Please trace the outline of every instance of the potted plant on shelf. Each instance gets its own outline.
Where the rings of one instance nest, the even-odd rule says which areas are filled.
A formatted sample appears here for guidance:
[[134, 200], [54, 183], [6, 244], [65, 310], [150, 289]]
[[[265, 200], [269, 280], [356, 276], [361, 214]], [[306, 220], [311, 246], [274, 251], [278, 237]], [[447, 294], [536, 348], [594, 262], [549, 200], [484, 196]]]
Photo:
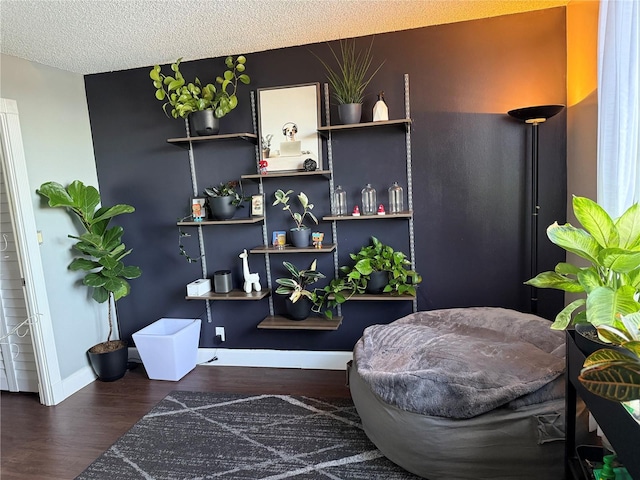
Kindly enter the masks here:
[[229, 181], [225, 183], [221, 183], [217, 186], [205, 188], [204, 192], [208, 197], [209, 210], [214, 220], [226, 220], [231, 219], [235, 215], [236, 209], [244, 207], [243, 202], [247, 201], [251, 197], [246, 197], [242, 195], [242, 184], [238, 181]]
[[297, 197], [303, 209], [301, 213], [293, 212], [289, 203], [290, 197], [294, 190], [285, 191], [278, 189], [275, 193], [275, 197], [274, 206], [279, 204], [283, 205], [282, 209], [289, 212], [296, 225], [295, 228], [290, 229], [290, 235], [292, 244], [296, 247], [308, 247], [310, 243], [311, 230], [303, 224], [304, 220], [307, 216], [313, 220], [317, 225], [318, 221], [311, 211], [315, 205], [310, 204], [307, 196], [301, 191]]
[[325, 277], [325, 275], [316, 270], [316, 261], [315, 259], [307, 270], [300, 270], [294, 265], [289, 262], [283, 262], [284, 267], [292, 274], [290, 278], [277, 278], [275, 282], [279, 285], [276, 290], [276, 293], [288, 296], [286, 303], [289, 318], [296, 320], [304, 320], [309, 316], [315, 299], [315, 294], [307, 289], [308, 286]]
[[173, 118], [185, 118], [189, 117], [192, 129], [199, 135], [213, 135], [219, 132], [219, 119], [223, 117], [237, 107], [238, 99], [236, 95], [238, 83], [250, 84], [250, 77], [245, 73], [246, 67], [246, 57], [241, 55], [237, 57], [229, 56], [225, 58], [226, 69], [222, 76], [217, 76], [215, 81], [219, 86], [210, 83], [203, 85], [197, 76], [193, 82], [187, 82], [180, 71], [181, 58], [171, 65], [172, 75], [165, 75], [158, 64], [153, 67], [149, 75], [156, 90], [155, 96], [159, 101], [164, 101], [163, 110], [168, 117], [167, 106], [172, 106], [170, 114]]
[[270, 154], [270, 150], [271, 140], [272, 140], [274, 135], [272, 134], [268, 134], [264, 137], [261, 137], [261, 144], [262, 148], [263, 156], [264, 159], [269, 158]]
[[340, 119], [343, 124], [350, 124], [359, 123], [361, 118], [362, 105], [365, 90], [375, 75], [383, 65], [384, 61], [370, 74], [368, 73], [371, 67], [372, 61], [371, 53], [373, 44], [373, 37], [367, 51], [357, 51], [355, 39], [340, 41], [340, 54], [339, 56], [329, 44], [331, 53], [337, 65], [337, 69], [332, 67], [316, 54], [312, 52], [325, 68], [327, 73], [327, 78], [332, 89], [332, 94], [338, 105], [338, 111]]
[[353, 281], [359, 293], [365, 292], [372, 294], [389, 293], [399, 295], [416, 295], [416, 285], [422, 281], [421, 275], [409, 268], [411, 263], [403, 252], [393, 250], [393, 248], [380, 242], [376, 237], [371, 237], [371, 245], [362, 247], [359, 252], [350, 254], [351, 259], [355, 261], [353, 267], [344, 266], [339, 269], [345, 274], [348, 279]]
[[135, 212], [134, 206], [120, 204], [110, 207], [98, 206], [101, 200], [98, 190], [77, 180], [66, 188], [55, 182], [47, 182], [41, 185], [37, 192], [48, 199], [48, 206], [64, 208], [79, 219], [84, 230], [80, 236], [68, 235], [76, 241], [74, 248], [80, 255], [69, 264], [69, 269], [73, 271], [81, 270], [87, 272], [83, 280], [84, 285], [92, 289], [92, 298], [99, 303], [108, 302], [108, 319], [109, 331], [106, 341], [89, 348], [88, 355], [93, 368], [100, 380], [111, 381], [119, 379], [126, 373], [128, 354], [126, 342], [119, 340], [110, 340], [113, 332], [112, 304], [131, 293], [128, 280], [137, 278], [142, 274], [138, 266], [125, 266], [122, 260], [133, 250], [127, 250], [122, 240], [123, 228], [119, 226], [108, 227], [110, 220], [120, 214]]

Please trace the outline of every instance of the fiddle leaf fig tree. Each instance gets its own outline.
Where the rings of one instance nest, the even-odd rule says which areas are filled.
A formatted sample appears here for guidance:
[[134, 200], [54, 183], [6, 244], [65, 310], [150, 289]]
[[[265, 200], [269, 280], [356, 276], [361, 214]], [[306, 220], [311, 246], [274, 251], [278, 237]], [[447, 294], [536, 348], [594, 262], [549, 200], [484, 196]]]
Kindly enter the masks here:
[[[137, 278], [142, 274], [139, 267], [124, 264], [123, 259], [133, 250], [127, 249], [122, 240], [124, 229], [120, 226], [109, 227], [110, 220], [118, 215], [135, 212], [134, 206], [120, 204], [109, 207], [99, 206], [101, 199], [96, 187], [86, 186], [80, 181], [76, 180], [66, 188], [55, 182], [45, 182], [36, 192], [48, 199], [48, 206], [64, 208], [79, 219], [84, 229], [80, 235], [67, 235], [78, 242], [73, 247], [80, 255], [69, 264], [69, 270], [87, 272], [82, 283], [92, 289], [92, 298], [100, 304], [112, 299], [116, 301], [130, 294], [130, 285], [128, 280]], [[105, 343], [109, 344], [113, 331], [111, 308], [111, 301], [109, 301], [108, 308], [109, 334]]]
[[557, 315], [551, 329], [564, 329], [573, 324], [588, 322], [595, 326], [614, 324], [617, 315], [626, 315], [639, 311], [638, 292], [640, 285], [640, 205], [634, 204], [617, 219], [612, 219], [602, 207], [588, 198], [573, 196], [573, 212], [583, 228], [574, 227], [570, 224], [560, 225], [556, 222], [547, 228], [547, 236], [555, 244], [587, 260], [591, 265], [584, 268], [563, 262], [557, 265], [554, 271], [544, 272], [524, 283], [539, 288], [553, 288], [574, 293], [586, 293], [586, 298], [577, 299], [569, 304]]

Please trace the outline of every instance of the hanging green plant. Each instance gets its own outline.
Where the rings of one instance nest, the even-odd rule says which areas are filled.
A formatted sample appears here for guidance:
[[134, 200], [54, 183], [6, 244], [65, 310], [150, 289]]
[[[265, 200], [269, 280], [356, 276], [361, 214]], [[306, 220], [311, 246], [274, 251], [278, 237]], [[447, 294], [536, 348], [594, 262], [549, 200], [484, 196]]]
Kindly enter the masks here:
[[[149, 75], [156, 90], [155, 95], [158, 100], [165, 101], [162, 108], [166, 115], [175, 118], [186, 118], [190, 113], [209, 109], [213, 110], [216, 118], [221, 118], [237, 107], [238, 99], [236, 95], [238, 83], [250, 84], [250, 77], [245, 73], [246, 67], [246, 57], [242, 55], [237, 57], [229, 56], [224, 60], [227, 68], [222, 76], [215, 77], [218, 87], [211, 83], [203, 85], [197, 76], [193, 82], [187, 82], [181, 72], [180, 67], [181, 58], [171, 65], [172, 75], [165, 75], [158, 64], [153, 67]], [[172, 107], [170, 114], [167, 110], [168, 106]]]

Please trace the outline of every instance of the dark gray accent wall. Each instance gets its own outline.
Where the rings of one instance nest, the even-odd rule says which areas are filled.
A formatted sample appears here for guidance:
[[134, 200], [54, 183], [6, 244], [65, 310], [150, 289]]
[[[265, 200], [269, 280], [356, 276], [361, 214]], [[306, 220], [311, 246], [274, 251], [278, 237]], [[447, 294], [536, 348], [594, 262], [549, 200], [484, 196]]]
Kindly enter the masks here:
[[[419, 310], [469, 306], [498, 306], [528, 311], [530, 290], [522, 284], [529, 276], [530, 176], [530, 128], [507, 117], [506, 110], [537, 104], [566, 103], [565, 8], [556, 9], [376, 35], [374, 43], [374, 62], [387, 61], [370, 85], [363, 109], [363, 121], [370, 120], [376, 91], [384, 90], [392, 120], [404, 116], [403, 74], [408, 72], [410, 80], [416, 255], [417, 269], [424, 278], [418, 293]], [[188, 213], [191, 185], [187, 151], [165, 143], [167, 138], [185, 136], [184, 121], [165, 118], [148, 75], [150, 67], [86, 76], [86, 87], [100, 188], [105, 204], [130, 203], [137, 211], [121, 220], [126, 244], [134, 250], [128, 259], [143, 269], [143, 276], [132, 282], [132, 293], [117, 304], [121, 333], [124, 338], [160, 317], [206, 318], [204, 301], [185, 301], [185, 285], [201, 276], [199, 264], [188, 264], [178, 253], [176, 219]], [[351, 350], [366, 325], [386, 323], [412, 312], [409, 302], [349, 302], [343, 307], [344, 324], [335, 332], [259, 330], [255, 327], [268, 313], [267, 299], [259, 302], [212, 302], [213, 323], [203, 323], [201, 347], [214, 346], [213, 326], [226, 326], [226, 347], [321, 350]], [[346, 189], [352, 202], [358, 202], [360, 189], [370, 181], [386, 205], [386, 190], [395, 179], [406, 189], [404, 134], [389, 128], [334, 134], [335, 182]], [[325, 43], [247, 54], [247, 70], [253, 82], [241, 89], [238, 109], [222, 119], [221, 133], [253, 131], [249, 92], [258, 88], [325, 81], [324, 70], [311, 51], [328, 59], [329, 51]], [[564, 222], [566, 207], [566, 116], [564, 111], [540, 127], [540, 270], [549, 270], [565, 255], [547, 240], [544, 229], [554, 221]], [[195, 154], [200, 189], [256, 171], [253, 146], [240, 142], [217, 143], [197, 146]], [[236, 286], [240, 287], [241, 265], [238, 253], [261, 243], [261, 225], [213, 226], [205, 229], [209, 274], [218, 269], [231, 268]], [[397, 249], [408, 252], [407, 221], [338, 223], [341, 265], [373, 235]], [[318, 218], [329, 213], [328, 182], [323, 178], [264, 180], [268, 196], [278, 188], [302, 190], [313, 200]], [[285, 259], [304, 267], [318, 257], [318, 268], [330, 277], [333, 271], [331, 254], [271, 255], [274, 278], [284, 273], [281, 263]], [[182, 63], [183, 74], [209, 81], [224, 70], [223, 57]], [[540, 291], [539, 314], [550, 319], [564, 306], [560, 292]], [[285, 213], [269, 206], [269, 231], [291, 227]], [[265, 277], [264, 256], [250, 255], [250, 268]], [[330, 223], [321, 223], [318, 229], [330, 236]], [[276, 311], [282, 311], [282, 297], [275, 296]], [[248, 193], [257, 192], [257, 184], [248, 183]], [[190, 252], [197, 252], [197, 243], [186, 244]], [[369, 37], [358, 40], [363, 48], [371, 41]], [[337, 119], [336, 106], [331, 106], [332, 119]]]

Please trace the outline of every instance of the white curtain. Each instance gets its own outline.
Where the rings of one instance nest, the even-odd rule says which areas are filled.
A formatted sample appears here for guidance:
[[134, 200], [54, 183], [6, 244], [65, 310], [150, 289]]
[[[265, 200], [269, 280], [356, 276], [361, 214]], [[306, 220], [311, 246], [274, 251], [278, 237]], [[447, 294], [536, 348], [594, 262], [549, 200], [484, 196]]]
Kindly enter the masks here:
[[640, 201], [640, 99], [639, 86], [640, 24], [640, 3], [636, 0], [601, 0], [599, 18], [598, 59], [598, 109], [598, 202], [614, 218], [618, 217], [633, 203]]

